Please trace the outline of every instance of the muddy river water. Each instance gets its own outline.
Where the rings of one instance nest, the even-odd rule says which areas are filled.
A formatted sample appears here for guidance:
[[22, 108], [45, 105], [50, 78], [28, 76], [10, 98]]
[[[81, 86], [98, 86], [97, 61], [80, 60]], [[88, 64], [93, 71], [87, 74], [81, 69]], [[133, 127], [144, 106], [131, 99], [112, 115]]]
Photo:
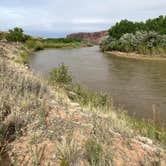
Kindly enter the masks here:
[[71, 73], [75, 81], [87, 86], [91, 90], [108, 93], [112, 96], [115, 105], [124, 109], [131, 115], [141, 119], [151, 119], [152, 121], [154, 115], [153, 110], [155, 109], [158, 122], [166, 123], [166, 61], [158, 61], [140, 60], [121, 58], [113, 56], [103, 53], [99, 51], [99, 47], [95, 46], [95, 47], [82, 48], [76, 49], [50, 49], [37, 52], [32, 55], [30, 59], [30, 65], [33, 70], [43, 73], [44, 75], [48, 75], [49, 71], [56, 67], [61, 63], [63, 63], [68, 66]]

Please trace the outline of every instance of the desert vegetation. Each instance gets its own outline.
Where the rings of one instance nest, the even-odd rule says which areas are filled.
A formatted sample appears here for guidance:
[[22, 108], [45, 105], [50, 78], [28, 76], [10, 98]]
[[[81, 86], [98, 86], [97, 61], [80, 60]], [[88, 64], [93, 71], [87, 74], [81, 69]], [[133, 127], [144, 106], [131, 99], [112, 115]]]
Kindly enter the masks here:
[[110, 28], [109, 31], [109, 37], [105, 40], [102, 42], [100, 46], [102, 51], [115, 51], [130, 52], [134, 52], [139, 54], [155, 56], [165, 56], [166, 52], [166, 33], [165, 28], [166, 22], [166, 18], [165, 16], [161, 16], [155, 19], [150, 19], [145, 22], [146, 23], [140, 22], [134, 22], [126, 20], [123, 20]]
[[6, 40], [10, 42], [26, 42], [24, 41], [28, 40], [29, 37], [22, 32], [24, 32], [22, 28], [19, 28], [17, 27], [13, 29], [10, 29], [8, 34], [6, 36]]
[[45, 48], [75, 48], [82, 47], [91, 46], [93, 45], [85, 41], [77, 39], [70, 38], [46, 38], [34, 37], [24, 34], [24, 30], [22, 28], [16, 27], [12, 29], [11, 29], [7, 32], [2, 32], [0, 35], [0, 40], [6, 40], [9, 42], [20, 42], [24, 44], [28, 49], [32, 51], [36, 51], [41, 50]]
[[68, 96], [72, 101], [77, 102], [82, 106], [84, 107], [87, 106], [88, 108], [92, 110], [97, 108], [103, 108], [108, 106], [111, 105], [111, 98], [107, 97], [109, 96], [105, 94], [92, 92], [85, 87], [80, 85], [81, 84], [74, 84], [71, 76], [68, 69], [64, 64], [60, 64], [59, 67], [55, 68], [51, 73], [50, 71], [50, 76], [49, 81], [51, 85], [57, 88], [63, 88], [66, 92]]
[[[50, 81], [51, 85], [57, 88], [63, 88], [66, 92], [69, 98], [73, 101], [78, 103], [83, 107], [87, 107], [89, 111], [90, 110], [95, 112], [98, 111], [106, 114], [110, 112], [115, 109], [111, 101], [111, 97], [105, 94], [101, 93], [92, 92], [85, 87], [82, 86], [78, 84], [74, 84], [72, 80], [72, 78], [69, 72], [67, 67], [63, 64], [62, 64], [58, 66], [60, 67], [54, 69], [50, 74]], [[141, 120], [137, 120], [129, 117], [126, 113], [120, 113], [117, 109], [116, 112], [119, 118], [125, 120], [129, 126], [135, 130], [135, 132], [140, 133], [140, 134], [162, 142], [165, 144], [166, 142], [166, 135], [165, 128], [160, 126], [160, 127], [152, 121], [150, 122]]]
[[[144, 122], [137, 121], [130, 118], [124, 114], [119, 114], [116, 108], [113, 107], [108, 96], [91, 92], [87, 89], [79, 85], [75, 85], [72, 80], [71, 74], [66, 66], [62, 64], [51, 72], [49, 81], [45, 80], [40, 76], [37, 76], [20, 64], [14, 60], [21, 56], [22, 49], [28, 49], [23, 44], [19, 43], [15, 44], [7, 43], [2, 43], [4, 48], [1, 55], [0, 64], [0, 123], [0, 165], [45, 165], [53, 165], [70, 166], [87, 165], [92, 166], [96, 165], [98, 166], [102, 165], [106, 166], [128, 163], [128, 165], [137, 165], [147, 163], [151, 165], [156, 163], [164, 166], [165, 162], [165, 155], [164, 146], [166, 139], [165, 130]], [[151, 140], [140, 136], [148, 136]], [[136, 156], [141, 153], [138, 160]], [[124, 155], [128, 160], [124, 161]], [[160, 146], [156, 145], [160, 142]]]
[[0, 42], [4, 43], [4, 45], [8, 43], [9, 43], [16, 46], [17, 42], [19, 46], [19, 42], [20, 43], [22, 44], [19, 52], [19, 56], [15, 56], [14, 58], [15, 62], [17, 62], [23, 64], [27, 64], [29, 59], [29, 56], [33, 53], [31, 52], [42, 50], [48, 48], [78, 48], [82, 47], [93, 46], [89, 43], [78, 39], [66, 38], [45, 38], [34, 37], [24, 34], [24, 32], [22, 28], [16, 27], [14, 29], [10, 29], [8, 32], [4, 32], [0, 33]]
[[165, 128], [155, 126], [155, 124], [136, 120], [128, 116], [124, 113], [119, 113], [117, 108], [113, 106], [110, 96], [104, 94], [91, 92], [87, 88], [73, 82], [71, 74], [67, 67], [63, 63], [53, 70], [50, 74], [49, 80], [46, 80], [39, 75], [35, 74], [24, 65], [28, 62], [28, 57], [32, 51], [38, 50], [43, 48], [43, 44], [45, 40], [47, 44], [65, 42], [68, 44], [73, 43], [73, 39], [42, 39], [28, 39], [24, 41], [18, 37], [22, 38], [23, 32], [19, 30], [17, 37], [12, 38], [12, 42], [6, 41], [0, 42], [0, 133], [0, 165], [8, 166], [11, 165], [43, 166], [48, 165], [52, 166], [56, 165], [65, 166], [77, 166], [81, 165], [92, 166], [101, 166], [122, 165], [127, 163], [127, 165], [158, 165], [165, 166], [165, 155], [166, 133]]
[[77, 48], [82, 47], [91, 46], [91, 45], [84, 41], [81, 41], [77, 39], [73, 39], [59, 38], [55, 39], [54, 38], [50, 39], [37, 39], [39, 40], [34, 39], [30, 39], [25, 42], [25, 45], [30, 49], [34, 51], [43, 50], [41, 49], [48, 48]]

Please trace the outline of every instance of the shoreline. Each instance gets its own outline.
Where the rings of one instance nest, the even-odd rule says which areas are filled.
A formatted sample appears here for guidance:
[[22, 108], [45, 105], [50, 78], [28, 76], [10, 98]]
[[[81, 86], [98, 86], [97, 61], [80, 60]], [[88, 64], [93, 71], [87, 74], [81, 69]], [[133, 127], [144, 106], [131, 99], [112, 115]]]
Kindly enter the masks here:
[[134, 53], [129, 53], [117, 51], [105, 51], [104, 53], [111, 55], [115, 57], [124, 58], [139, 60], [143, 60], [156, 61], [161, 61], [165, 60], [164, 61], [166, 60], [166, 55], [165, 57], [161, 56], [157, 57], [152, 56], [150, 57], [147, 55], [139, 54], [132, 52]]

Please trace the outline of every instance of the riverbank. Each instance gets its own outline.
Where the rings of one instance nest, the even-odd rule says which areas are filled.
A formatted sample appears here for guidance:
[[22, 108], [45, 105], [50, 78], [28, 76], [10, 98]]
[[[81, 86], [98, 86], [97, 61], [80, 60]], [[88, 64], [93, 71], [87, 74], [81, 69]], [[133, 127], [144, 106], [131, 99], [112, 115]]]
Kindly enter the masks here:
[[154, 61], [152, 60], [161, 61], [165, 60], [164, 61], [166, 60], [166, 56], [160, 55], [162, 56], [158, 55], [160, 56], [151, 56], [147, 55], [139, 54], [132, 52], [134, 53], [129, 53], [117, 51], [105, 51], [105, 53], [110, 54], [112, 56], [114, 56], [122, 58], [127, 58], [139, 60], [150, 60]]
[[88, 42], [77, 39], [73, 39], [61, 38], [57, 39], [52, 38], [50, 39], [35, 39], [37, 40], [30, 39], [25, 42], [25, 46], [26, 46], [33, 51], [36, 51], [41, 50], [47, 48], [74, 48], [89, 47], [93, 45], [89, 43]]
[[[10, 59], [11, 59], [16, 62], [21, 64], [28, 65], [29, 59], [29, 58], [33, 53], [37, 51], [51, 48], [60, 49], [71, 49], [76, 48], [91, 47], [92, 45], [88, 43], [81, 41], [83, 42], [74, 42], [70, 41], [65, 43], [65, 42], [52, 41], [53, 40], [60, 40], [58, 39], [51, 39], [51, 41], [50, 41], [38, 39], [31, 39], [23, 43], [17, 43], [4, 41], [0, 41], [0, 45], [2, 54]], [[11, 47], [12, 50], [8, 49]], [[7, 53], [4, 54], [5, 50]], [[13, 50], [15, 50], [15, 51], [13, 54]], [[68, 39], [66, 40], [71, 40], [69, 39]]]
[[[32, 166], [31, 165], [49, 165], [54, 166], [55, 164], [60, 165], [92, 165], [92, 163], [106, 165], [119, 165], [138, 166], [142, 164], [152, 165], [156, 163], [165, 166], [166, 162], [166, 150], [164, 145], [166, 134], [146, 123], [136, 121], [122, 114], [118, 114], [116, 109], [111, 105], [103, 107], [90, 107], [78, 104], [69, 99], [68, 92], [62, 88], [57, 88], [51, 85], [39, 76], [37, 76], [23, 65], [16, 63], [15, 58], [18, 58], [26, 48], [22, 44], [10, 43], [0, 43], [0, 92], [0, 121], [1, 119], [0, 133], [1, 137], [0, 142], [0, 164], [5, 166], [11, 164]], [[154, 139], [145, 138], [146, 135]], [[159, 145], [159, 140], [161, 141]]]
[[76, 39], [69, 39], [62, 38], [58, 39], [30, 39], [28, 40], [24, 43], [22, 43], [22, 49], [21, 56], [18, 57], [20, 58], [16, 58], [16, 61], [23, 64], [28, 64], [29, 58], [33, 53], [34, 52], [46, 49], [54, 48], [55, 49], [69, 49], [78, 48], [89, 47], [93, 46], [93, 45], [84, 41], [83, 41]]

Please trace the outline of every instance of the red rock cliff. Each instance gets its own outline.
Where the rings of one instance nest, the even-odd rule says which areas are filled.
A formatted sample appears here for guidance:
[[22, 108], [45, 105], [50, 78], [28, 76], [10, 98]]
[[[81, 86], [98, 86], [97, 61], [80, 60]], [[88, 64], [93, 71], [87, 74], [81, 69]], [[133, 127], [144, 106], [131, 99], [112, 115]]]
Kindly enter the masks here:
[[93, 44], [99, 44], [103, 38], [105, 38], [108, 34], [108, 32], [106, 31], [99, 31], [101, 32], [86, 33], [83, 32], [79, 33], [75, 33], [67, 35], [67, 38], [74, 38], [84, 40], [89, 42]]

